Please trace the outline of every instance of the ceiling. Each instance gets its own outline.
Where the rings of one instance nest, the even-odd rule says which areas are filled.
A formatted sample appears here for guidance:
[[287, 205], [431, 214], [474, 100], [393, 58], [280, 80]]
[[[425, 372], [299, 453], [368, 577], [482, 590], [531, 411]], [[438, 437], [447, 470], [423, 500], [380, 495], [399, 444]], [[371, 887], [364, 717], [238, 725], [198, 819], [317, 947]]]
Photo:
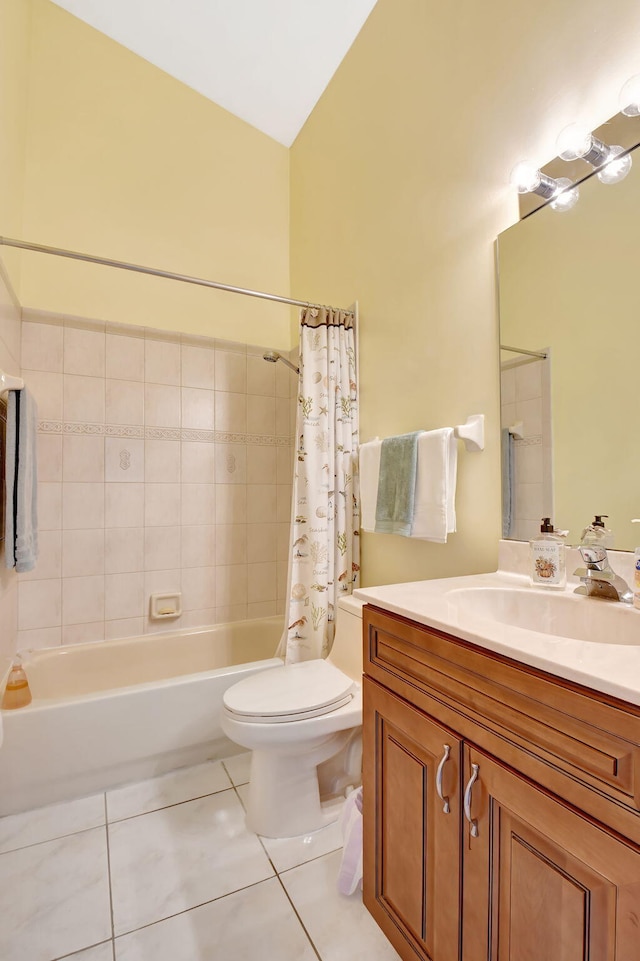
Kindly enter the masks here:
[[53, 0], [56, 4], [286, 146], [291, 145], [375, 5], [376, 0]]

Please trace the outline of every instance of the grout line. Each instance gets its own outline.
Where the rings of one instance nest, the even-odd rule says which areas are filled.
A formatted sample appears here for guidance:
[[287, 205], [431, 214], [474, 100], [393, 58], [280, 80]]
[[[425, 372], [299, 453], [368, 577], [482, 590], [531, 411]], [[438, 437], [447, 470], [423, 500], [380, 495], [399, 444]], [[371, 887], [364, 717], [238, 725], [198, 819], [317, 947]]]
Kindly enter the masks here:
[[229, 787], [199, 795], [171, 803], [164, 804], [159, 807], [120, 818], [111, 818], [107, 823], [113, 825], [122, 823], [139, 817], [143, 817], [149, 814], [190, 803], [191, 802], [220, 794], [233, 789], [233, 785], [230, 785]]
[[75, 831], [70, 832], [40, 841], [36, 841], [31, 843], [26, 844], [0, 852], [0, 858], [4, 855], [50, 843], [90, 832], [106, 826], [105, 822]]
[[[97, 947], [101, 946], [104, 944], [113, 943], [113, 939], [109, 939], [103, 941], [97, 942], [80, 949], [70, 954], [66, 954], [63, 956], [59, 956], [51, 961], [67, 961], [67, 959], [72, 959], [77, 957], [85, 952]], [[115, 954], [114, 956], [114, 961], [115, 961]]]
[[106, 791], [104, 795], [105, 817], [106, 847], [107, 851], [107, 866], [108, 874], [109, 896], [109, 902], [112, 934], [111, 935], [113, 957], [115, 961], [115, 930], [114, 921], [113, 900], [110, 851], [109, 836], [109, 825], [107, 815], [107, 798]]
[[285, 896], [289, 902], [293, 911], [310, 943], [312, 949], [320, 961], [324, 961], [323, 960], [313, 940], [302, 919], [279, 874], [277, 872], [276, 875], [277, 879], [280, 884]]

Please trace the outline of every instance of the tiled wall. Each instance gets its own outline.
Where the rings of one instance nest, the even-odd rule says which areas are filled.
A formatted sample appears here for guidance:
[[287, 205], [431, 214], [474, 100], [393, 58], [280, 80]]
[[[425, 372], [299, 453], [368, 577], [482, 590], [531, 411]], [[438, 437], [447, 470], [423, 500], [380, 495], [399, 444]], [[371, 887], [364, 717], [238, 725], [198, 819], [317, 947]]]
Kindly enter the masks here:
[[552, 447], [550, 398], [550, 358], [501, 370], [501, 387], [502, 427], [508, 427], [522, 421], [523, 438], [514, 441], [515, 504], [512, 537], [516, 539], [527, 540], [539, 533], [541, 516], [550, 516], [553, 520]]
[[[35, 572], [19, 576], [18, 647], [25, 648], [65, 644], [274, 614], [284, 610], [289, 535], [296, 379], [284, 365], [264, 362], [261, 348], [153, 331], [56, 319], [25, 312], [22, 341], [24, 379], [39, 403], [39, 517], [41, 556]], [[183, 615], [175, 621], [149, 620], [149, 598], [152, 593], [182, 591]]]
[[[13, 375], [20, 375], [20, 311], [0, 262], [0, 369]], [[17, 620], [18, 592], [17, 576], [14, 571], [6, 568], [4, 562], [4, 541], [0, 541], [0, 664], [15, 651]], [[3, 402], [1, 406], [3, 414], [6, 409]], [[0, 462], [0, 470], [4, 470], [3, 462]]]

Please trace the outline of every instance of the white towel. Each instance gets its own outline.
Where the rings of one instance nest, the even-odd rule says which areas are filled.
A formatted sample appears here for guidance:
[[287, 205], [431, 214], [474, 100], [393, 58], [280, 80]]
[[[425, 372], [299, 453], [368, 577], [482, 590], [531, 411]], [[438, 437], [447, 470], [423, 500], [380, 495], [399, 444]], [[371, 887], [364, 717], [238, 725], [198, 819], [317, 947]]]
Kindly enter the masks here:
[[360, 526], [362, 530], [370, 532], [375, 531], [379, 473], [382, 442], [377, 438], [360, 446], [359, 453], [360, 494], [361, 518]]
[[37, 490], [37, 460], [36, 455], [37, 433], [37, 408], [34, 399], [26, 389], [19, 391], [11, 390], [8, 396], [5, 469], [6, 499], [5, 522], [5, 563], [8, 568], [15, 568], [17, 572], [28, 572], [34, 569], [38, 555]]
[[457, 443], [453, 428], [445, 428], [422, 433], [418, 439], [418, 459], [413, 523], [411, 537], [446, 544], [448, 533], [456, 532], [455, 496], [457, 473]]

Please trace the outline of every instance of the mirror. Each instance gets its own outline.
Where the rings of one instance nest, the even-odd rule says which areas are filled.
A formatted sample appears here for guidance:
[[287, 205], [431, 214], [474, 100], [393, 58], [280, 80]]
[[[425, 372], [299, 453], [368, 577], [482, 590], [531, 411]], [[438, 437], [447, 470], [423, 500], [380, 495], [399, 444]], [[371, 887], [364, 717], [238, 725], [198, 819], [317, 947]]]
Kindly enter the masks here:
[[[567, 543], [576, 544], [596, 513], [607, 514], [616, 549], [633, 550], [640, 537], [630, 518], [640, 516], [640, 424], [636, 420], [639, 408], [636, 390], [640, 368], [640, 151], [633, 150], [634, 165], [627, 179], [615, 185], [602, 185], [593, 174], [580, 185], [580, 200], [573, 209], [560, 213], [545, 206], [501, 234], [498, 240], [500, 331], [501, 344], [549, 354], [546, 360], [501, 349], [503, 428], [512, 428], [513, 465], [511, 491], [514, 514], [510, 537], [525, 540], [539, 531], [540, 517], [550, 514], [557, 529], [568, 529]], [[510, 490], [503, 469], [503, 500], [507, 504]]]

